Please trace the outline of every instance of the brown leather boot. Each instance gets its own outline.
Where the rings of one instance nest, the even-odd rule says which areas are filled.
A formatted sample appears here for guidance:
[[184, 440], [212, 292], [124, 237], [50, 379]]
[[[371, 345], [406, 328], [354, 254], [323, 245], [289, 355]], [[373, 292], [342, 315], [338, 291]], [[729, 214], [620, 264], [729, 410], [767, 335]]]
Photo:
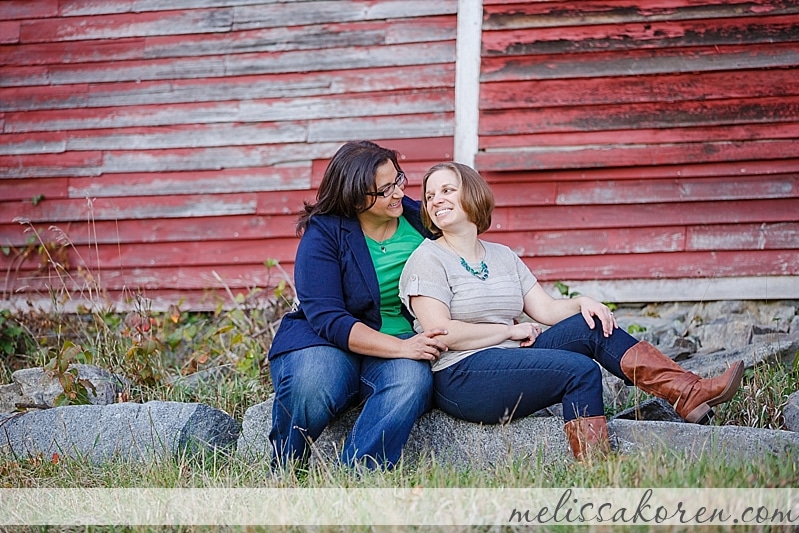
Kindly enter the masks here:
[[591, 417], [579, 418], [568, 421], [564, 426], [564, 430], [571, 450], [574, 456], [578, 461], [582, 461], [587, 455], [597, 452], [606, 453], [610, 451], [610, 445], [606, 418], [603, 416], [595, 416]]
[[679, 416], [690, 423], [707, 424], [713, 415], [711, 407], [729, 401], [735, 394], [740, 386], [744, 368], [743, 360], [736, 362], [722, 375], [714, 378], [704, 379], [697, 375], [686, 370], [647, 342], [641, 341], [628, 350], [623, 356], [620, 362], [621, 370], [635, 386], [648, 393], [664, 399], [674, 407]]

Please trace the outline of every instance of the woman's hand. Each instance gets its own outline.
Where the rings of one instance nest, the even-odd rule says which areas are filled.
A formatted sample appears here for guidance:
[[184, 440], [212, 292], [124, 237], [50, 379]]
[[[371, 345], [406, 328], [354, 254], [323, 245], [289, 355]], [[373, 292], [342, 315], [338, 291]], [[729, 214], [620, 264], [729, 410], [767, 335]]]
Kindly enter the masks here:
[[447, 345], [441, 340], [437, 338], [440, 335], [446, 335], [448, 331], [441, 329], [432, 329], [418, 334], [402, 341], [402, 349], [398, 357], [420, 360], [436, 361], [442, 353], [448, 350]]
[[579, 297], [580, 302], [580, 311], [590, 328], [593, 329], [595, 325], [594, 317], [598, 318], [602, 324], [604, 336], [609, 337], [615, 328], [618, 328], [618, 324], [612, 311], [607, 306], [588, 297]]
[[537, 337], [541, 332], [541, 328], [539, 325], [529, 322], [523, 322], [510, 326], [510, 340], [516, 340], [520, 341], [520, 347], [528, 347], [533, 345]]

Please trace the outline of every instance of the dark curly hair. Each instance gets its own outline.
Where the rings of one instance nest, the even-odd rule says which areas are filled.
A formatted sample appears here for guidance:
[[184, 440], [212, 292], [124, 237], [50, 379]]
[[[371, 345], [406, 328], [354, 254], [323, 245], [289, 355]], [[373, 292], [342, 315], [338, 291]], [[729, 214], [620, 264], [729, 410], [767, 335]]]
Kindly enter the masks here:
[[362, 140], [349, 142], [340, 147], [329, 163], [326, 169], [317, 194], [316, 203], [312, 204], [306, 201], [296, 224], [296, 234], [301, 237], [307, 226], [311, 217], [318, 214], [328, 214], [351, 218], [375, 205], [376, 198], [366, 194], [375, 190], [375, 180], [377, 169], [387, 161], [391, 161], [398, 172], [401, 172], [396, 151], [384, 148], [371, 141]]

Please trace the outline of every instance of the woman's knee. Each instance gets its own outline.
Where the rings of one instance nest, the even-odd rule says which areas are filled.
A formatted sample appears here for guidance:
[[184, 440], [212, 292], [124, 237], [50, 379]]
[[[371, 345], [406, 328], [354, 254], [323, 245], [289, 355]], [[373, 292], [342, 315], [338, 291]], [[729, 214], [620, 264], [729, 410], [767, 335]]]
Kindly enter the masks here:
[[407, 359], [392, 359], [370, 365], [364, 365], [364, 371], [361, 376], [362, 382], [371, 389], [371, 395], [379, 394], [391, 409], [416, 411], [428, 409], [432, 401], [433, 378], [429, 363]]
[[572, 373], [576, 382], [593, 386], [599, 385], [601, 388], [602, 376], [600, 367], [593, 359], [586, 357], [575, 357], [572, 366]]
[[357, 395], [358, 387], [358, 369], [349, 358], [326, 358], [321, 354], [308, 353], [309, 349], [286, 354], [271, 363], [273, 367], [272, 376], [276, 396], [283, 402], [302, 410], [314, 410], [325, 407], [334, 412], [343, 407], [353, 397]]

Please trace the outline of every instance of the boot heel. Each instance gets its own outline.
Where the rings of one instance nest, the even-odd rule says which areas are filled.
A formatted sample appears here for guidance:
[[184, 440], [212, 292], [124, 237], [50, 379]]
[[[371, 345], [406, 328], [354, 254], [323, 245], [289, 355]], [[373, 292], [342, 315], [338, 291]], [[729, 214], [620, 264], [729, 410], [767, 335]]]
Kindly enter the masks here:
[[685, 417], [685, 421], [691, 423], [703, 425], [708, 425], [714, 415], [713, 411], [707, 403], [703, 403], [698, 406]]

